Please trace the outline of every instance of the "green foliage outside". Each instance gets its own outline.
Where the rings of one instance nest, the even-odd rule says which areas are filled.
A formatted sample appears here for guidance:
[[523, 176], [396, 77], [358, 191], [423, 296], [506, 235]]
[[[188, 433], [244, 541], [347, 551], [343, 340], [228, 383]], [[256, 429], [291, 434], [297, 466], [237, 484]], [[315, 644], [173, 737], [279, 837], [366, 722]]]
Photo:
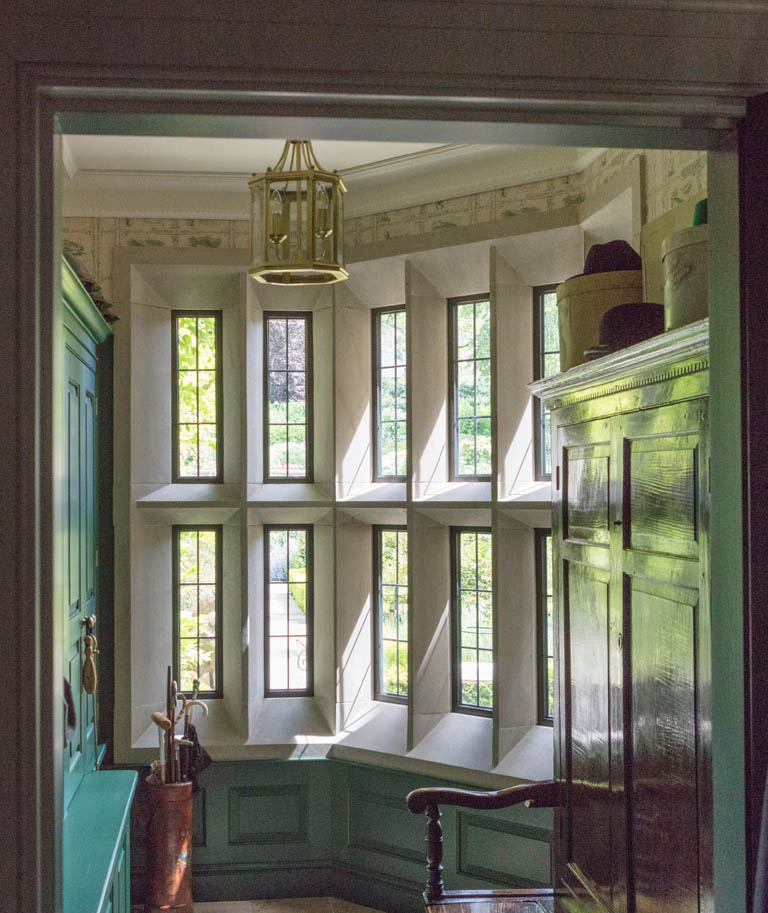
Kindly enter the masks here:
[[404, 475], [406, 470], [407, 446], [406, 442], [407, 394], [406, 369], [406, 315], [404, 311], [380, 314], [378, 347], [379, 351], [379, 420], [380, 428], [379, 451], [380, 473], [385, 476]]
[[307, 607], [308, 574], [307, 567], [307, 531], [302, 529], [296, 530], [279, 529], [269, 531], [269, 560], [270, 582], [289, 582], [289, 594], [301, 611], [306, 615]]
[[404, 697], [408, 693], [408, 535], [406, 530], [385, 529], [381, 531], [380, 547], [381, 603], [380, 635], [381, 639], [381, 678], [380, 687], [383, 693]]
[[456, 470], [459, 475], [486, 475], [491, 473], [491, 390], [490, 301], [478, 301], [456, 305], [456, 404], [458, 449]]
[[467, 531], [459, 533], [460, 647], [461, 703], [470, 707], [493, 708], [493, 689], [492, 676], [494, 660], [493, 653], [492, 582], [492, 533]]
[[182, 530], [178, 532], [179, 578], [178, 602], [179, 634], [178, 654], [179, 662], [180, 687], [182, 691], [191, 691], [194, 678], [200, 678], [202, 691], [216, 689], [215, 671], [216, 667], [216, 532], [212, 530]]
[[[543, 354], [542, 377], [549, 377], [560, 372], [558, 314], [556, 292], [552, 291], [543, 294], [542, 313]], [[552, 459], [551, 454], [551, 418], [548, 409], [542, 404], [542, 414], [544, 425], [544, 443], [543, 468], [546, 473], [551, 472]]]
[[307, 593], [307, 578], [306, 569], [298, 568], [292, 568], [289, 572], [289, 592], [294, 601], [301, 611], [306, 615]]
[[301, 478], [307, 476], [307, 424], [308, 420], [307, 399], [307, 363], [306, 340], [307, 328], [304, 320], [297, 319], [269, 318], [267, 326], [268, 353], [267, 358], [268, 444], [269, 458], [268, 475], [274, 478], [296, 477]]
[[216, 364], [216, 334], [215, 319], [211, 316], [191, 317], [178, 317], [176, 321], [178, 380], [179, 461], [178, 472], [181, 477], [213, 476], [217, 474], [217, 446], [216, 429], [217, 415]]

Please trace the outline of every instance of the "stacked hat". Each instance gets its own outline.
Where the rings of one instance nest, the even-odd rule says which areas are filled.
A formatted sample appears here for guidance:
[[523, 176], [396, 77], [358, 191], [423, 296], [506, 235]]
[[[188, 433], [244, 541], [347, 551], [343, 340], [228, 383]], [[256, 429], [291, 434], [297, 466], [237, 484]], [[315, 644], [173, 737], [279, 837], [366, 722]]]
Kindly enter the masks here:
[[641, 258], [625, 240], [615, 240], [602, 244], [596, 244], [591, 247], [586, 257], [582, 275], [588, 275], [598, 273], [631, 270], [641, 270], [642, 266]]
[[[599, 327], [599, 345], [584, 352], [589, 360], [634, 344], [664, 331], [664, 309], [662, 305], [646, 302], [630, 302], [616, 306], [604, 314]], [[587, 254], [582, 275], [627, 270], [642, 270], [642, 260], [635, 250], [624, 240], [615, 240], [607, 243], [593, 245]]]

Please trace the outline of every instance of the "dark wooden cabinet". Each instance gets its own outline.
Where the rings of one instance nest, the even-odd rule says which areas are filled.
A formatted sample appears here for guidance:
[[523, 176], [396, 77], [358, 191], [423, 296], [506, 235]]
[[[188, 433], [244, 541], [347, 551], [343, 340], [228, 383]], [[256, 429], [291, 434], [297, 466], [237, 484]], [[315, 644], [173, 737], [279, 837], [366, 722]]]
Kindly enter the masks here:
[[708, 530], [709, 484], [707, 417], [708, 367], [708, 324], [701, 321], [531, 386], [553, 412], [553, 536], [557, 614], [556, 776], [563, 786], [558, 820], [557, 883], [566, 905], [625, 913], [696, 913], [711, 910], [711, 717]]

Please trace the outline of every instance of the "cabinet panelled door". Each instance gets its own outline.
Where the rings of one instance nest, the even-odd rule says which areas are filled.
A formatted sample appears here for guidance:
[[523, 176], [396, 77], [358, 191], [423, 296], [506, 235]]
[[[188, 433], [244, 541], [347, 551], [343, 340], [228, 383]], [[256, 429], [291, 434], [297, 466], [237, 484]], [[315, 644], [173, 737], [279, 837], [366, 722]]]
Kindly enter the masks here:
[[598, 368], [582, 369], [583, 383], [552, 397], [555, 457], [553, 535], [557, 612], [557, 651], [556, 766], [564, 785], [558, 844], [558, 883], [579, 909], [625, 913], [695, 913], [712, 910], [711, 833], [711, 721], [708, 522], [707, 362], [700, 360], [673, 371], [665, 364], [649, 379], [600, 377]]

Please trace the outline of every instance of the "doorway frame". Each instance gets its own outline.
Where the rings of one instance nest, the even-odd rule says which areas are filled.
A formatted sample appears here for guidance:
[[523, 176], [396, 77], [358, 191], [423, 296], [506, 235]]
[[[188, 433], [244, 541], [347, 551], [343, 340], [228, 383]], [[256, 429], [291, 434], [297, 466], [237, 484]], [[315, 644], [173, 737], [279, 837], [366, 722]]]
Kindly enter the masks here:
[[[22, 910], [59, 910], [61, 902], [61, 782], [57, 775], [58, 740], [53, 735], [62, 731], [60, 654], [56, 626], [55, 545], [61, 524], [54, 480], [61, 471], [53, 444], [59, 424], [59, 324], [60, 178], [56, 135], [99, 118], [109, 132], [153, 128], [153, 117], [178, 118], [177, 130], [190, 130], [204, 118], [218, 118], [221, 131], [258, 118], [261, 130], [277, 135], [307, 131], [370, 135], [380, 128], [392, 133], [491, 142], [524, 138], [533, 143], [582, 144], [647, 148], [701, 148], [709, 150], [721, 183], [720, 203], [710, 202], [712, 215], [732, 209], [737, 178], [733, 108], [727, 117], [705, 117], [691, 101], [696, 126], [688, 126], [684, 103], [679, 111], [653, 114], [653, 102], [633, 111], [618, 101], [597, 106], [540, 98], [523, 112], [514, 102], [490, 105], [487, 99], [366, 96], [353, 92], [297, 90], [290, 82], [268, 92], [226, 88], [211, 90], [212, 79], [201, 82], [139, 70], [126, 77], [99, 67], [79, 67], [62, 79], [60, 67], [21, 66], [16, 98], [20, 118], [17, 145], [18, 210], [15, 242], [16, 280], [8, 291], [16, 328], [15, 412], [20, 452], [10, 477], [18, 492], [15, 561], [18, 605], [33, 606], [0, 684], [14, 683], [20, 715], [32, 714], [36, 725], [15, 728], [16, 790], [0, 792], [19, 834], [16, 851], [9, 856]], [[724, 614], [721, 635], [728, 638], [727, 663], [714, 665], [730, 696], [715, 701], [715, 717], [730, 745], [738, 732], [743, 753], [714, 749], [715, 803], [715, 897], [746, 898], [745, 846], [742, 617], [734, 611]], [[713, 303], [718, 328], [711, 354], [713, 409], [722, 412], [723, 424], [713, 423], [713, 466], [728, 450], [735, 429], [740, 439], [740, 372], [734, 369], [735, 340], [739, 340], [738, 269], [734, 270], [732, 245], [723, 244]], [[713, 503], [712, 541], [729, 541], [729, 562], [713, 563], [713, 594], [741, 607], [741, 472], [714, 472], [719, 506]], [[737, 677], [742, 694], [734, 690]]]

